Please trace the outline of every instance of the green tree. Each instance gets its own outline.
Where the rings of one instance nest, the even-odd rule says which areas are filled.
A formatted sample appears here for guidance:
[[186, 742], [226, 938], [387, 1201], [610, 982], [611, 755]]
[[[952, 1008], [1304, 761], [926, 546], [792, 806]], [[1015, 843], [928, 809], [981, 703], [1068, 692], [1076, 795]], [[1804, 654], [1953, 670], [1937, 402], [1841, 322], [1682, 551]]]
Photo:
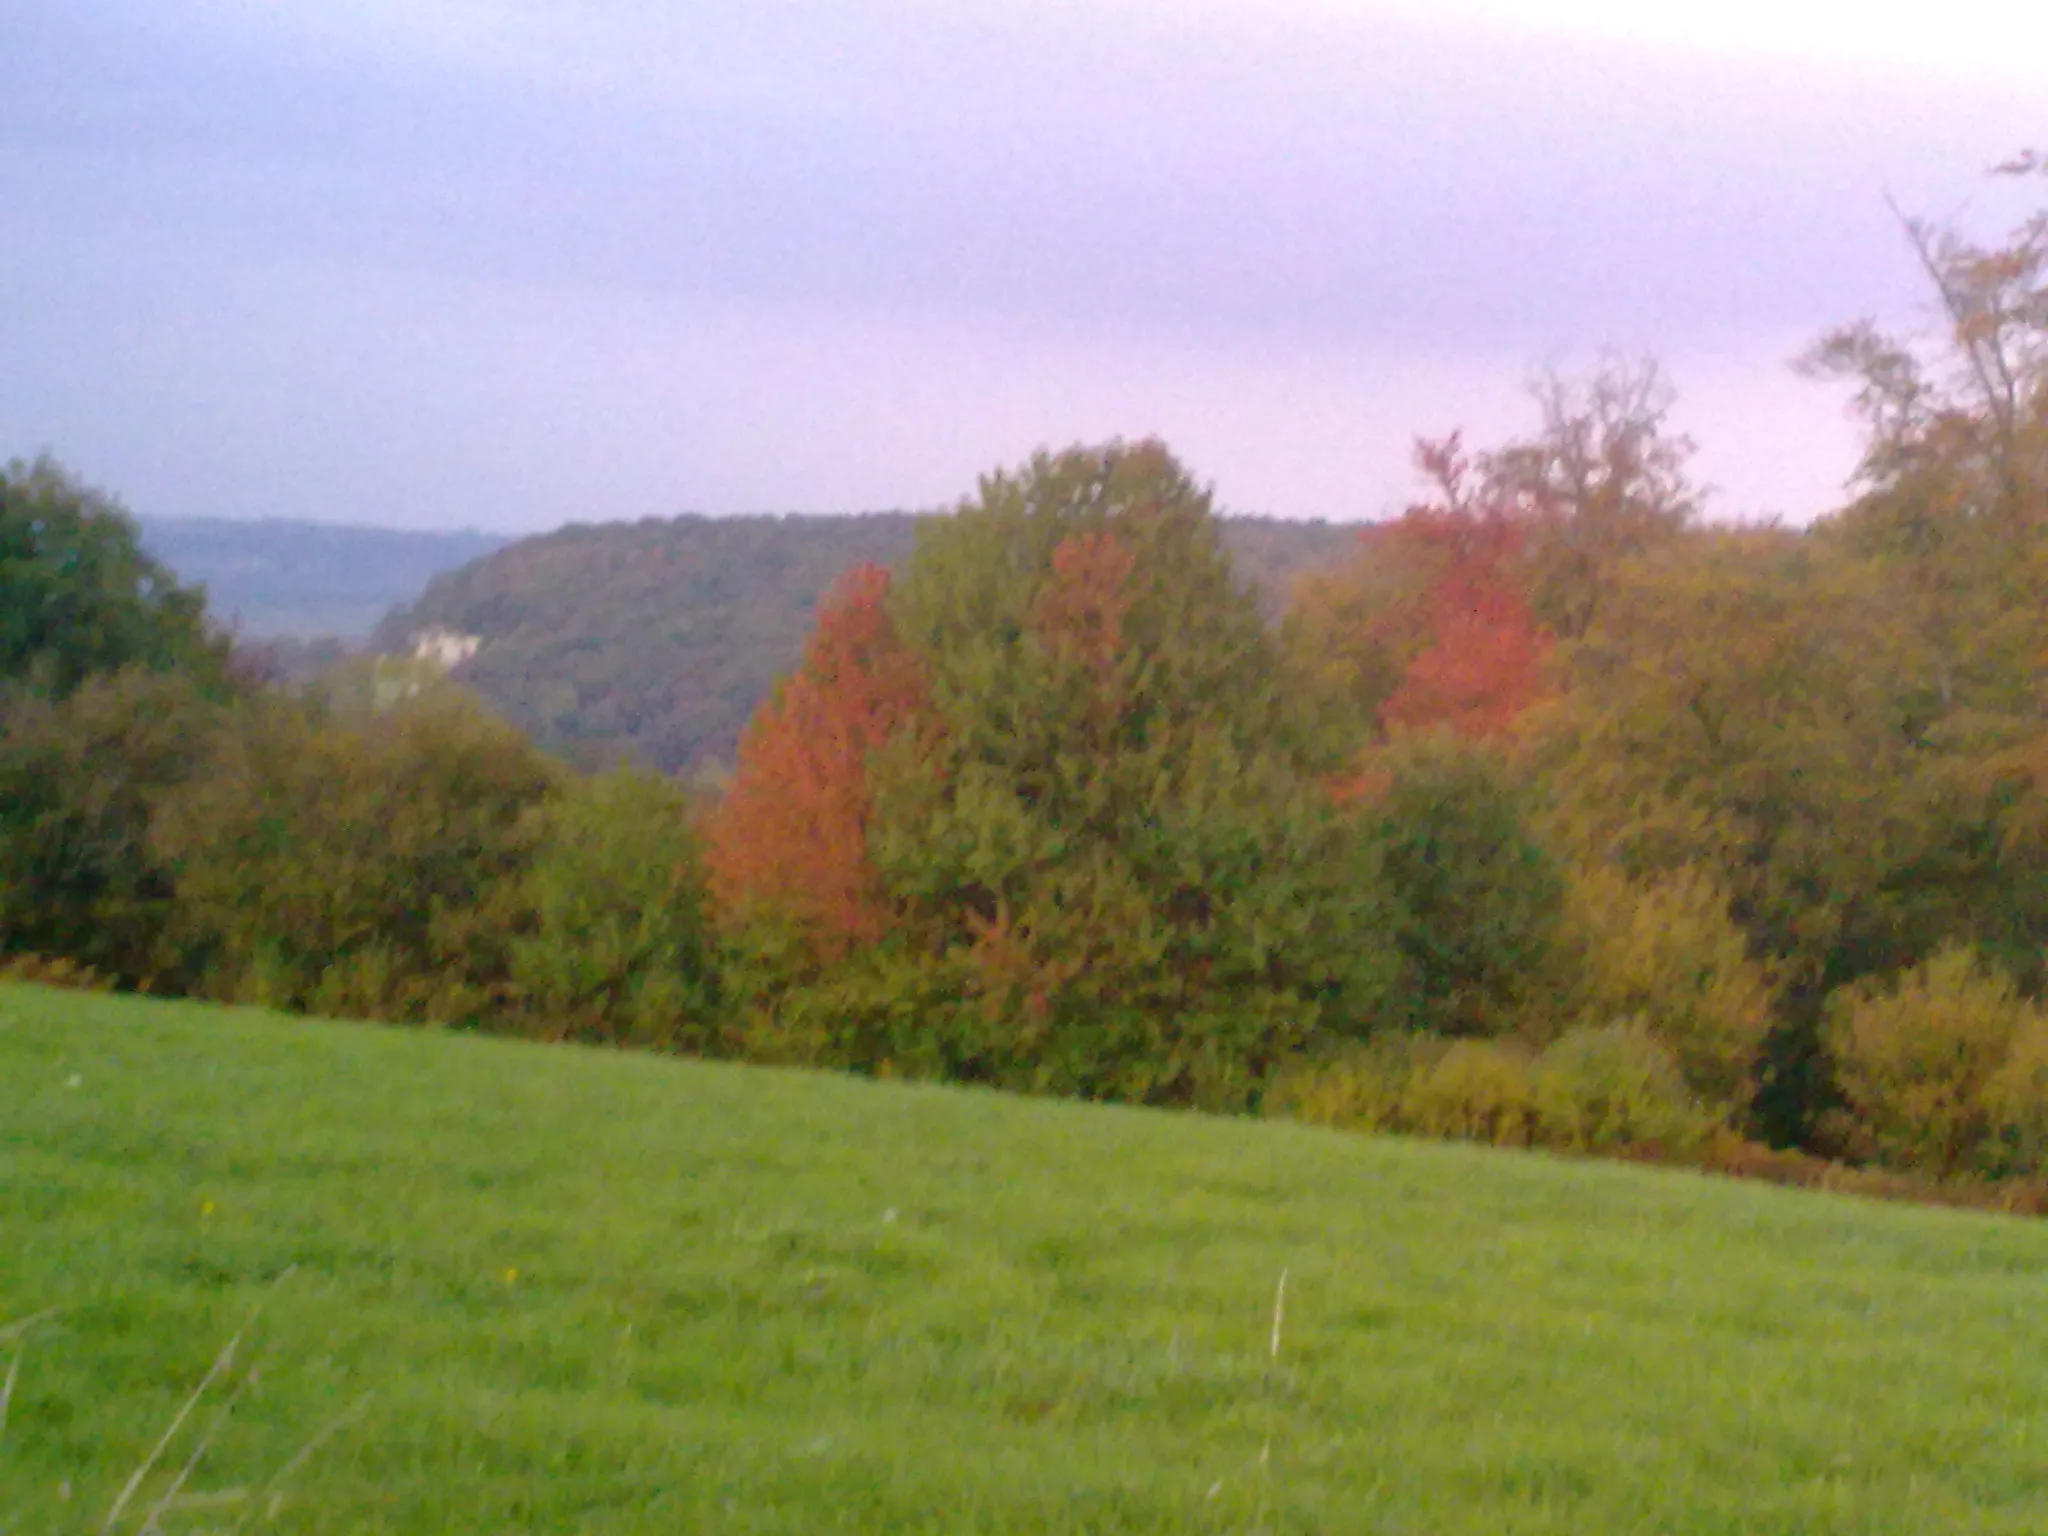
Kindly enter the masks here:
[[1913, 801], [1917, 724], [1898, 682], [1926, 665], [1915, 637], [1887, 621], [1880, 583], [1858, 563], [1827, 560], [1796, 534], [1740, 529], [1702, 535], [1634, 568], [1587, 635], [1565, 652], [1566, 692], [1545, 715], [1537, 756], [1551, 771], [1559, 827], [1587, 858], [1641, 877], [1703, 865], [1728, 881], [1733, 909], [1760, 951], [1793, 961], [1809, 975], [1888, 962], [1896, 912], [1884, 877], [1927, 844]]
[[936, 730], [898, 736], [877, 757], [872, 849], [899, 920], [893, 945], [914, 977], [935, 968], [958, 977], [972, 1004], [951, 1014], [932, 1069], [1019, 1086], [1138, 1099], [1244, 1104], [1280, 1057], [1323, 1031], [1369, 1029], [1394, 968], [1374, 850], [1321, 790], [1311, 736], [1295, 718], [1270, 634], [1219, 544], [1209, 499], [1157, 443], [1040, 456], [1020, 473], [989, 476], [976, 500], [927, 527], [893, 594], [899, 634], [926, 659]]
[[1943, 825], [1920, 784], [1916, 722], [1901, 682], [1925, 668], [1916, 637], [1887, 620], [1879, 578], [1861, 562], [1834, 560], [1794, 533], [1731, 529], [1697, 535], [1629, 568], [1586, 635], [1563, 651], [1564, 693], [1544, 714], [1534, 750], [1551, 790], [1553, 835], [1581, 861], [1648, 882], [1695, 867], [1719, 879], [1753, 952], [1777, 964], [1786, 984], [1785, 1036], [1774, 1043], [1761, 1108], [1776, 1137], [1799, 1139], [1827, 1092], [1814, 1034], [1820, 997], [1847, 980], [1909, 961], [1923, 942], [1932, 885], [1907, 873], [1927, 866], [1943, 844]]
[[0, 467], [0, 678], [62, 697], [87, 677], [136, 665], [157, 672], [184, 670], [216, 687], [225, 680], [227, 643], [207, 631], [203, 592], [183, 586], [139, 549], [134, 522], [116, 502], [81, 483], [48, 457]]
[[186, 979], [183, 958], [166, 942], [175, 906], [171, 872], [151, 842], [151, 829], [163, 804], [204, 769], [212, 754], [227, 713], [184, 674], [131, 669], [87, 676], [62, 699], [21, 688], [0, 694], [0, 953], [34, 953], [89, 965], [120, 984], [177, 987]]
[[247, 711], [199, 776], [165, 804], [153, 828], [153, 846], [175, 875], [180, 931], [210, 959], [209, 991], [236, 1000], [363, 1017], [484, 1024], [504, 1004], [518, 894], [540, 830], [531, 814], [558, 794], [564, 774], [514, 729], [450, 690], [421, 696], [386, 712], [352, 720], [327, 720], [291, 701], [272, 700]]
[[687, 794], [671, 781], [644, 771], [626, 767], [575, 782], [538, 810], [538, 843], [519, 896], [523, 928], [510, 945], [511, 979], [519, 1008], [537, 1032], [553, 1038], [663, 1046], [699, 1044], [705, 1035], [716, 988], [702, 855]]
[[1544, 712], [1536, 754], [1547, 770], [1559, 836], [1583, 861], [1649, 880], [1697, 867], [1720, 883], [1752, 950], [1782, 977], [1781, 1026], [1772, 1041], [1758, 1109], [1775, 1139], [1803, 1138], [1830, 1094], [1816, 1036], [1821, 998], [1845, 984], [1910, 967], [1949, 940], [1979, 943], [2034, 976], [2048, 931], [2048, 891], [2016, 838], [2025, 801], [2018, 768], [1999, 770], [1995, 750], [2011, 736], [1994, 711], [1943, 702], [1943, 645], [1898, 600], [1895, 572], [1825, 528], [1807, 536], [1776, 530], [1721, 530], [1694, 535], [1628, 568], [1587, 634], [1563, 651], [1564, 695]]
[[[1853, 382], [1866, 427], [1855, 502], [1817, 529], [1818, 539], [1840, 559], [1860, 561], [1874, 574], [1887, 626], [1911, 636], [1919, 664], [1895, 678], [1901, 706], [1912, 722], [1921, 799], [1941, 815], [1945, 833], [1907, 873], [1928, 911], [1921, 927], [1979, 945], [2030, 987], [2041, 986], [2048, 939], [2048, 882], [2041, 878], [2048, 734], [2048, 441], [2048, 210], [2041, 210], [1989, 245], [1920, 220], [1900, 219], [1945, 322], [1926, 341], [1904, 342], [1863, 321], [1825, 336], [1806, 360], [1811, 371]], [[2042, 169], [2039, 157], [2023, 157], [2002, 171], [2030, 175]]]
[[1520, 1024], [1531, 989], [1539, 986], [1557, 936], [1565, 889], [1560, 863], [1534, 832], [1529, 786], [1517, 768], [1493, 751], [1445, 732], [1401, 735], [1368, 758], [1367, 787], [1355, 814], [1375, 847], [1376, 859], [1393, 899], [1390, 930], [1402, 960], [1398, 1005], [1407, 1026], [1456, 1036], [1510, 1033]]

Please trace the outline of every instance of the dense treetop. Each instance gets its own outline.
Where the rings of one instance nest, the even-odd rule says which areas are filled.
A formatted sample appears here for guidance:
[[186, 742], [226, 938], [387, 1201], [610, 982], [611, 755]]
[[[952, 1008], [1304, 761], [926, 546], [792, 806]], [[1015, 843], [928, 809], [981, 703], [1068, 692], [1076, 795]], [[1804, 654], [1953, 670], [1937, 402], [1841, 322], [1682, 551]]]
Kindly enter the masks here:
[[225, 651], [206, 629], [204, 592], [181, 583], [140, 548], [134, 521], [117, 502], [77, 480], [53, 461], [45, 458], [0, 466], [0, 679], [63, 696], [89, 675], [133, 665], [160, 672], [179, 668], [218, 671]]

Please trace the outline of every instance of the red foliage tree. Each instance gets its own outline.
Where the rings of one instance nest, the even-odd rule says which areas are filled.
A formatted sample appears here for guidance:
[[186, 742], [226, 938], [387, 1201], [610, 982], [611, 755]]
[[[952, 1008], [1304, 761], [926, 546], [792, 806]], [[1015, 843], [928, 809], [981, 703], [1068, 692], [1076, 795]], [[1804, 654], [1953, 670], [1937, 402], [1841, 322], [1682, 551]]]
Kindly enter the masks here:
[[1430, 590], [1425, 607], [1427, 640], [1382, 708], [1383, 724], [1410, 729], [1446, 725], [1464, 735], [1488, 739], [1506, 734], [1516, 719], [1542, 692], [1544, 663], [1553, 642], [1537, 623], [1528, 600], [1496, 551], [1519, 547], [1514, 526], [1496, 518], [1468, 522], [1469, 514], [1456, 514], [1426, 533], [1453, 546], [1444, 573]]
[[1413, 507], [1398, 521], [1366, 532], [1380, 556], [1405, 560], [1426, 573], [1421, 602], [1389, 614], [1387, 620], [1415, 632], [1406, 637], [1416, 647], [1397, 688], [1381, 707], [1381, 723], [1391, 728], [1415, 729], [1446, 726], [1468, 737], [1491, 738], [1506, 734], [1519, 714], [1541, 695], [1552, 638], [1536, 619], [1521, 568], [1522, 529], [1506, 511], [1466, 493], [1466, 461], [1455, 436], [1443, 442], [1418, 445], [1418, 463], [1439, 488], [1438, 502]]
[[713, 894], [722, 917], [766, 911], [797, 922], [821, 959], [831, 960], [885, 933], [889, 915], [866, 845], [871, 803], [868, 763], [873, 750], [929, 714], [929, 687], [923, 663], [898, 635], [886, 606], [889, 572], [868, 564], [850, 571], [826, 601], [799, 669], [759, 711], [741, 741], [734, 780], [707, 824], [707, 858]]

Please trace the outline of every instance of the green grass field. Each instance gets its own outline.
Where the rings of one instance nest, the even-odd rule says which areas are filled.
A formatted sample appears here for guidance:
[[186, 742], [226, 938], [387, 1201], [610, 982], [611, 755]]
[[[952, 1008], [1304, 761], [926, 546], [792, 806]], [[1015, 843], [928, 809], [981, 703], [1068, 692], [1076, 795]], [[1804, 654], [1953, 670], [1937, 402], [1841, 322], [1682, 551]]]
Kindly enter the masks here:
[[[2048, 1225], [1769, 1189], [1668, 1173], [1227, 1121], [276, 1018], [247, 1012], [0, 987], [0, 1323], [63, 1308], [25, 1333], [0, 1445], [0, 1534], [99, 1531], [122, 1486], [258, 1302], [245, 1348], [260, 1377], [235, 1403], [162, 1529], [363, 1532], [1293, 1531], [1436, 1533], [1896, 1533], [2048, 1531]], [[218, 1386], [192, 1415], [119, 1524], [135, 1531], [209, 1426]], [[361, 1405], [268, 1499], [265, 1484], [322, 1430]], [[1278, 1361], [1271, 1356], [1276, 1282], [1288, 1273]]]

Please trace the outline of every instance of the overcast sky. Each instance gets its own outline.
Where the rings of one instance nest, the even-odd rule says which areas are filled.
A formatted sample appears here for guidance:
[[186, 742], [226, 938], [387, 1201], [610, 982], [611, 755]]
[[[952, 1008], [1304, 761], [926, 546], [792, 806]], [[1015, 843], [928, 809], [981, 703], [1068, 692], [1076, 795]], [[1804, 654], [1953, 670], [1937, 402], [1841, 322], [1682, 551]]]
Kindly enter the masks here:
[[2048, 137], [2048, 19], [1995, 0], [1845, 8], [1797, 4], [1467, 0], [853, 0], [799, 5], [766, 0], [0, 0], [0, 458], [46, 449], [141, 512], [536, 530], [576, 518], [940, 505], [1039, 446], [1158, 433], [1232, 510], [1342, 519], [1385, 514], [1406, 494], [1408, 440], [1463, 424], [1482, 442], [1530, 425], [1521, 386], [1534, 368], [1585, 369], [1602, 346], [1661, 358], [1724, 513], [1807, 516], [1834, 502], [1856, 443], [1838, 393], [1794, 377], [1786, 364], [1822, 327], [1869, 313], [1906, 325], [1924, 318], [1914, 267], [1883, 200], [1996, 232], [2021, 208], [1983, 169]]

